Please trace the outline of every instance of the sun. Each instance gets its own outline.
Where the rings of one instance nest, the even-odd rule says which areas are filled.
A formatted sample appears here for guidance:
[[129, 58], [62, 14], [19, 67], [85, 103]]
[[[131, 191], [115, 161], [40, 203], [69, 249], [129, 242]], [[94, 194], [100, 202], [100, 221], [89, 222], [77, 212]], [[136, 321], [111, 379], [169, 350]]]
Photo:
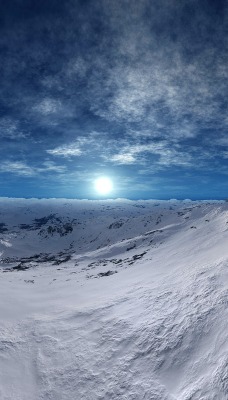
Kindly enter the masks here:
[[101, 177], [97, 179], [96, 179], [94, 184], [97, 192], [102, 195], [105, 195], [111, 192], [113, 187], [112, 181], [107, 177]]

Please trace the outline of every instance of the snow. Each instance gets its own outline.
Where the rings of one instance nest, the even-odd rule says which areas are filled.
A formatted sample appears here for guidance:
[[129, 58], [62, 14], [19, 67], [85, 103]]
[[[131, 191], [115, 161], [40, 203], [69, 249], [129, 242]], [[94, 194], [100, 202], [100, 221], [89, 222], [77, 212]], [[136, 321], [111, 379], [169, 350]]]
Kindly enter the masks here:
[[121, 199], [113, 201], [89, 201], [48, 199], [0, 199], [0, 398], [4, 400], [102, 400], [226, 400], [228, 390], [228, 203], [221, 201], [132, 201]]

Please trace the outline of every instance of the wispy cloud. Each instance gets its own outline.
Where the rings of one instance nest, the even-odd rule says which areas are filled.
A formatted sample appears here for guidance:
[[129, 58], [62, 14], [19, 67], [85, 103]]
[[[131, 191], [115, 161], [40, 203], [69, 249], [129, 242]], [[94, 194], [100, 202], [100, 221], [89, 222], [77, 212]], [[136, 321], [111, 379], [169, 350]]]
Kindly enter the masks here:
[[[137, 164], [141, 165], [150, 164], [156, 165], [160, 167], [168, 167], [172, 165], [187, 166], [191, 166], [193, 161], [191, 155], [185, 153], [180, 149], [171, 146], [169, 142], [159, 142], [161, 143], [139, 144], [133, 145], [122, 148], [121, 152], [113, 155], [108, 159], [112, 162], [119, 164]], [[148, 155], [159, 156], [152, 161], [150, 157], [148, 160]]]
[[55, 156], [61, 156], [65, 157], [80, 156], [82, 153], [82, 151], [78, 145], [79, 144], [71, 144], [67, 145], [64, 145], [51, 149], [46, 150], [47, 153], [52, 155]]
[[0, 136], [1, 138], [14, 139], [18, 139], [25, 138], [27, 135], [21, 130], [17, 121], [12, 118], [8, 117], [2, 117], [4, 118], [0, 118]]
[[9, 160], [1, 163], [0, 168], [0, 172], [5, 173], [9, 173], [15, 175], [17, 175], [23, 177], [27, 177], [38, 176], [38, 175], [43, 173], [43, 172], [47, 173], [51, 173], [60, 174], [65, 173], [67, 169], [65, 165], [58, 165], [53, 162], [48, 160], [37, 166], [31, 166], [24, 162], [18, 161], [9, 161]]
[[[51, 155], [56, 156], [61, 156], [69, 158], [74, 157], [78, 157], [92, 149], [94, 150], [94, 146], [99, 147], [99, 141], [97, 140], [97, 136], [99, 136], [97, 132], [93, 132], [87, 136], [79, 136], [75, 141], [55, 147], [54, 149], [47, 149], [46, 152]], [[90, 147], [92, 143], [93, 147]]]
[[121, 153], [112, 155], [109, 159], [108, 157], [108, 159], [113, 162], [119, 164], [127, 165], [129, 164], [133, 164], [137, 162], [137, 158], [136, 158], [134, 153], [132, 154], [127, 152], [123, 152]]
[[40, 113], [44, 115], [50, 115], [55, 114], [61, 111], [61, 102], [58, 100], [53, 99], [49, 98], [44, 98], [38, 103], [32, 107], [33, 111]]
[[42, 167], [38, 168], [37, 169], [38, 172], [42, 172], [43, 171], [47, 172], [51, 172], [60, 173], [61, 174], [66, 172], [67, 171], [67, 167], [64, 165], [58, 165], [53, 162], [49, 160], [50, 161], [45, 161], [42, 163]]
[[4, 161], [0, 166], [0, 171], [4, 173], [10, 173], [21, 176], [30, 177], [35, 175], [36, 173], [35, 169], [29, 166], [25, 163], [18, 161]]
[[[207, 173], [210, 169], [224, 172], [227, 168], [227, 130], [228, 126], [227, 109], [227, 41], [225, 33], [227, 12], [223, 2], [206, 2], [170, 0], [118, 0], [118, 7], [116, 0], [90, 1], [88, 7], [70, 0], [55, 4], [55, 10], [39, 1], [39, 19], [35, 9], [27, 10], [29, 17], [21, 22], [21, 11], [14, 14], [14, 29], [3, 28], [3, 33], [0, 37], [1, 55], [0, 73], [2, 78], [0, 87], [1, 105], [0, 116], [1, 162], [0, 171], [25, 176], [37, 176], [45, 171], [49, 174], [64, 175], [66, 180], [79, 178], [88, 165], [95, 175], [99, 168], [121, 171], [130, 175], [134, 172], [135, 179], [141, 171], [165, 172], [170, 169], [193, 171], [196, 167]], [[11, 25], [11, 12], [6, 6], [5, 15], [6, 27]]]

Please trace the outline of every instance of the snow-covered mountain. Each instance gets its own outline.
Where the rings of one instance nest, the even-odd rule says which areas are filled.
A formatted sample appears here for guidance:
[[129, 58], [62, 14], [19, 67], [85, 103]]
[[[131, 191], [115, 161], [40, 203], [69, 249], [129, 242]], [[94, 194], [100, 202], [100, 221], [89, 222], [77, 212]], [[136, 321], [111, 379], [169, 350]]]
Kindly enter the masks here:
[[144, 201], [114, 200], [100, 201], [16, 199], [2, 199], [0, 201], [0, 380], [0, 398], [4, 400], [156, 400], [224, 400], [228, 398], [228, 202], [219, 201]]

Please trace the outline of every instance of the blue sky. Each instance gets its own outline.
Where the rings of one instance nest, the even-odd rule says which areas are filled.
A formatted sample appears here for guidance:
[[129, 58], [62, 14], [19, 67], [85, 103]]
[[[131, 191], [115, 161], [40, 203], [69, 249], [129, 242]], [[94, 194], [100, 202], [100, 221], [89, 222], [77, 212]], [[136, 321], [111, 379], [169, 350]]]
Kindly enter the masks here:
[[109, 197], [148, 198], [228, 198], [228, 134], [227, 91], [228, 66], [227, 48], [228, 43], [227, 26], [228, 7], [226, 1], [202, 0], [61, 0], [12, 0], [1, 5], [0, 26], [0, 157], [0, 196], [27, 197], [58, 197], [97, 198], [93, 183], [98, 176], [108, 176], [113, 180], [114, 190]]

